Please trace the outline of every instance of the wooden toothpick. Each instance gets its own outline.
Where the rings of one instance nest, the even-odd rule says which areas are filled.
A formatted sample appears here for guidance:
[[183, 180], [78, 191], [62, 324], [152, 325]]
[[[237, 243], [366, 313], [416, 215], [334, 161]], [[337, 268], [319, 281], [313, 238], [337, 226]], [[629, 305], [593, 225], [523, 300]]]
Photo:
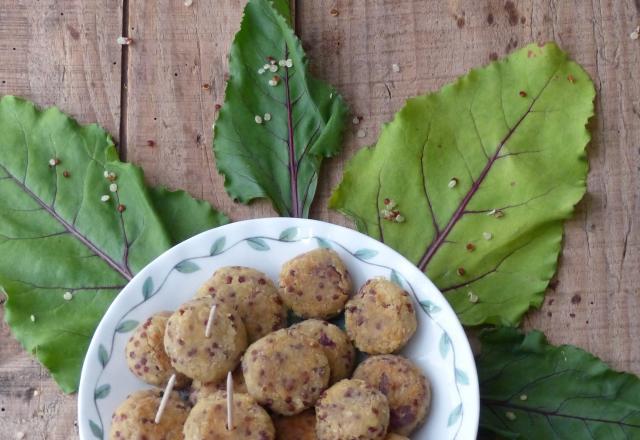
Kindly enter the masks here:
[[154, 420], [155, 424], [159, 424], [164, 411], [175, 384], [176, 378], [176, 374], [173, 374], [169, 380], [164, 392], [162, 399]]
[[205, 337], [208, 338], [211, 336], [211, 329], [213, 322], [215, 314], [216, 309], [216, 305], [215, 304], [211, 307], [207, 323], [205, 330]]
[[233, 422], [233, 382], [232, 373], [228, 371], [227, 380], [227, 427], [228, 432], [229, 431], [234, 429]]

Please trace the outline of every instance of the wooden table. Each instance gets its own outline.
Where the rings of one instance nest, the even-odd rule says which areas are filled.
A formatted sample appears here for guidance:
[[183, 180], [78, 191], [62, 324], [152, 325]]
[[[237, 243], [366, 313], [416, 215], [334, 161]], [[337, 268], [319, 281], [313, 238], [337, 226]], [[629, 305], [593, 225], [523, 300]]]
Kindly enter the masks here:
[[[391, 118], [408, 97], [436, 89], [472, 68], [532, 41], [555, 40], [589, 71], [598, 90], [597, 113], [591, 124], [593, 139], [589, 149], [591, 167], [587, 194], [567, 228], [559, 273], [541, 311], [531, 312], [525, 320], [526, 327], [543, 329], [554, 343], [573, 343], [595, 353], [616, 368], [640, 373], [640, 57], [640, 40], [632, 41], [629, 34], [640, 24], [640, 0], [533, 0], [509, 1], [453, 0], [297, 0], [295, 26], [312, 61], [312, 71], [338, 88], [356, 114], [363, 116], [364, 139], [357, 138], [351, 126], [346, 138], [344, 154], [325, 164], [312, 217], [340, 224], [350, 224], [340, 214], [327, 210], [326, 203], [331, 190], [342, 174], [343, 163], [359, 148], [375, 141], [380, 125]], [[184, 189], [224, 210], [235, 220], [274, 215], [269, 203], [236, 206], [225, 194], [220, 176], [216, 173], [210, 145], [215, 103], [222, 103], [228, 49], [241, 17], [244, 0], [195, 0], [190, 8], [180, 0], [0, 0], [0, 94], [22, 95], [43, 106], [56, 105], [84, 123], [98, 122], [117, 138], [122, 158], [142, 166], [150, 183]], [[76, 397], [63, 395], [42, 367], [18, 345], [3, 322], [0, 327], [0, 439], [13, 439], [20, 430], [30, 439], [76, 439]], [[135, 42], [128, 48], [115, 43], [119, 35], [129, 35]], [[394, 73], [391, 64], [398, 64], [402, 71]]]

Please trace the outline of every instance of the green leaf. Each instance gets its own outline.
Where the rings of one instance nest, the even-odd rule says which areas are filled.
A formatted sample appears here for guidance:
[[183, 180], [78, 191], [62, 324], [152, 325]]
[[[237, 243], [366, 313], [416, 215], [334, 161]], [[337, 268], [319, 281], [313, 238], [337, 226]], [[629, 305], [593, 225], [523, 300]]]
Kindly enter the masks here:
[[[55, 108], [39, 110], [30, 102], [6, 95], [0, 101], [0, 285], [6, 291], [5, 318], [16, 338], [48, 368], [56, 381], [65, 392], [72, 392], [77, 388], [81, 366], [91, 337], [102, 315], [123, 286], [150, 261], [173, 244], [172, 239], [182, 239], [189, 233], [217, 226], [219, 217], [209, 208], [189, 200], [185, 193], [165, 194], [162, 190], [151, 199], [140, 168], [119, 161], [111, 137], [97, 125], [82, 126]], [[173, 216], [161, 217], [181, 210], [188, 210], [186, 228]], [[104, 177], [105, 170], [116, 174], [117, 193], [110, 192], [111, 181]], [[63, 295], [68, 291], [73, 292], [73, 298], [67, 302]], [[110, 195], [108, 202], [100, 202], [103, 195]], [[145, 283], [145, 292], [150, 292], [152, 285]], [[121, 213], [117, 208], [119, 203], [126, 207]], [[60, 161], [55, 166], [50, 165], [51, 159]], [[106, 362], [109, 356], [99, 359]], [[159, 212], [156, 205], [163, 205]]]
[[211, 205], [204, 201], [193, 198], [183, 190], [171, 191], [163, 187], [157, 187], [155, 188], [150, 188], [149, 193], [153, 206], [170, 238], [171, 242], [175, 244], [179, 243], [203, 231], [203, 225], [209, 225], [209, 229], [229, 223], [229, 218], [221, 212], [212, 209]]
[[248, 238], [247, 241], [248, 245], [255, 250], [260, 251], [266, 251], [270, 249], [270, 248], [263, 238], [255, 237], [253, 238]]
[[396, 270], [392, 269], [391, 272], [390, 277], [391, 281], [398, 285], [400, 287], [404, 289], [405, 287], [400, 275], [399, 274]]
[[423, 300], [419, 302], [421, 306], [426, 313], [431, 315], [431, 314], [440, 312], [441, 308], [429, 300]]
[[[308, 71], [308, 63], [300, 42], [282, 14], [285, 10], [284, 1], [276, 1], [276, 9], [270, 0], [250, 0], [246, 5], [241, 27], [234, 40], [230, 56], [230, 73], [226, 88], [225, 101], [214, 127], [214, 150], [218, 171], [225, 176], [225, 187], [232, 199], [245, 203], [257, 198], [269, 198], [276, 210], [281, 216], [307, 217], [315, 192], [322, 159], [337, 154], [340, 149], [347, 109], [342, 99], [333, 88], [311, 76]], [[267, 57], [275, 58], [278, 71], [259, 73], [259, 69], [269, 62]], [[278, 66], [278, 61], [292, 59], [292, 68]], [[277, 74], [281, 79], [276, 86], [270, 86], [269, 82]], [[256, 123], [256, 115], [263, 119], [261, 124]], [[264, 116], [267, 112], [271, 116], [268, 122]]]
[[112, 387], [108, 384], [104, 384], [95, 389], [94, 395], [95, 399], [102, 399], [106, 398], [109, 394]]
[[89, 424], [91, 431], [95, 437], [101, 440], [103, 440], [104, 437], [103, 430], [97, 423], [92, 420], [89, 420]]
[[139, 321], [132, 320], [128, 320], [120, 323], [116, 328], [116, 332], [121, 333], [127, 333], [131, 331], [137, 327], [139, 323], [137, 322]]
[[300, 230], [296, 227], [291, 227], [282, 231], [279, 236], [279, 240], [284, 241], [290, 242], [291, 241], [295, 241], [298, 235], [299, 231]]
[[103, 344], [100, 344], [98, 348], [98, 359], [100, 363], [104, 368], [109, 361], [109, 354]]
[[455, 371], [456, 382], [462, 385], [469, 385], [469, 379], [466, 373], [460, 369], [456, 368]]
[[370, 249], [363, 248], [356, 251], [354, 254], [355, 257], [360, 259], [367, 260], [372, 258], [376, 256], [378, 252], [374, 250]]
[[439, 343], [439, 351], [442, 358], [446, 358], [451, 348], [451, 342], [450, 338], [446, 332], [441, 335], [441, 337]]
[[460, 404], [454, 408], [451, 412], [448, 418], [448, 421], [447, 426], [450, 427], [456, 424], [460, 418], [462, 414], [463, 410], [462, 404]]
[[214, 256], [220, 254], [224, 249], [224, 247], [226, 243], [226, 238], [227, 237], [223, 236], [216, 239], [216, 240], [211, 247], [210, 252], [210, 256]]
[[480, 337], [482, 344], [482, 353], [477, 359], [481, 391], [481, 426], [505, 437], [527, 440], [552, 439], [605, 439], [610, 440], [640, 438], [640, 378], [630, 374], [615, 372], [594, 356], [576, 347], [567, 345], [557, 346], [550, 345], [542, 333], [535, 331], [525, 334], [514, 328], [502, 328], [483, 332]]
[[175, 267], [175, 269], [179, 272], [184, 273], [186, 274], [195, 272], [199, 270], [200, 270], [200, 268], [197, 264], [193, 262], [188, 260], [186, 260], [179, 262]]
[[[353, 218], [359, 229], [396, 249], [422, 269], [447, 297], [464, 324], [517, 323], [528, 308], [542, 304], [545, 289], [555, 270], [561, 246], [563, 221], [571, 216], [574, 206], [584, 194], [588, 166], [585, 149], [590, 137], [585, 125], [593, 113], [594, 87], [586, 72], [551, 42], [545, 46], [530, 45], [497, 62], [471, 72], [435, 93], [410, 99], [392, 122], [385, 126], [375, 147], [361, 150], [347, 165], [343, 179], [332, 195], [330, 206]], [[405, 221], [401, 223], [384, 220], [384, 201], [392, 199]], [[470, 291], [480, 298], [478, 302], [469, 302]]]
[[316, 241], [318, 242], [318, 246], [321, 248], [330, 249], [332, 248], [331, 243], [327, 240], [323, 238], [319, 237], [315, 237]]
[[145, 281], [143, 284], [143, 299], [146, 300], [150, 298], [153, 294], [154, 286], [153, 280], [151, 276], [150, 276], [145, 279]]

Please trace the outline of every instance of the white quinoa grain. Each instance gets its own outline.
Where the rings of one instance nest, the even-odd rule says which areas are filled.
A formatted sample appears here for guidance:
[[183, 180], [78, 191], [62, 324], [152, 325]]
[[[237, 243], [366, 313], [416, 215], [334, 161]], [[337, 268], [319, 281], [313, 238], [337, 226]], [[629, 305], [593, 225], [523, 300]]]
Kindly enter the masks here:
[[254, 118], [255, 122], [258, 124], [262, 124], [263, 120], [261, 116], [257, 115]]
[[359, 129], [357, 132], [356, 136], [359, 138], [364, 138], [366, 135], [366, 131], [363, 129]]
[[63, 294], [63, 299], [66, 301], [71, 301], [69, 300], [73, 299], [73, 294], [69, 291], [68, 291]]
[[103, 202], [108, 202], [110, 200], [110, 196], [105, 194], [106, 195], [102, 195], [100, 199], [102, 203]]

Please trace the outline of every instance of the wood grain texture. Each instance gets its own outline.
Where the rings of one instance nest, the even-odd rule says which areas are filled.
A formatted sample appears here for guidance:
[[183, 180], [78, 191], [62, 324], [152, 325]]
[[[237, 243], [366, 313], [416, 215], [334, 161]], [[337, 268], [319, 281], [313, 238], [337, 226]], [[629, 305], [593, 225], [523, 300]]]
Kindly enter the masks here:
[[251, 207], [234, 204], [224, 192], [222, 178], [215, 169], [212, 150], [212, 125], [216, 115], [215, 104], [223, 104], [225, 77], [228, 67], [227, 57], [233, 36], [239, 28], [244, 3], [236, 0], [217, 1], [214, 8], [208, 1], [194, 1], [192, 7], [185, 7], [182, 1], [159, 0], [151, 2], [131, 2], [129, 14], [129, 32], [135, 43], [129, 48], [128, 91], [126, 122], [127, 140], [127, 159], [143, 166], [150, 182], [186, 190], [196, 197], [208, 200], [215, 206], [230, 214], [233, 220], [276, 215], [268, 202], [255, 203]]
[[[98, 122], [117, 138], [120, 121], [120, 95], [121, 49], [115, 42], [121, 28], [122, 10], [118, 3], [88, 0], [1, 0], [0, 5], [0, 95], [11, 94], [25, 97], [44, 107], [55, 105], [84, 123]], [[76, 437], [76, 397], [63, 395], [42, 367], [10, 335], [8, 328], [2, 319], [0, 326], [0, 439], [15, 439], [17, 432], [24, 432], [28, 439], [42, 439], [65, 440]]]
[[[339, 224], [349, 224], [340, 214], [326, 210], [326, 203], [332, 187], [340, 180], [343, 164], [357, 149], [374, 142], [381, 124], [390, 119], [408, 97], [435, 90], [475, 66], [482, 65], [529, 42], [554, 39], [590, 72], [598, 92], [589, 153], [591, 164], [587, 196], [578, 206], [575, 218], [567, 223], [566, 239], [559, 272], [542, 309], [527, 315], [525, 327], [543, 329], [554, 343], [572, 343], [593, 352], [617, 368], [640, 374], [640, 322], [636, 319], [640, 308], [640, 79], [640, 41], [632, 41], [628, 34], [640, 24], [640, 5], [634, 0], [534, 0], [506, 1], [448, 0], [297, 0], [296, 27], [311, 60], [312, 72], [335, 85], [345, 96], [354, 114], [364, 116], [361, 125], [348, 127], [344, 154], [325, 163], [312, 216]], [[242, 207], [231, 202], [224, 192], [222, 179], [217, 175], [210, 148], [215, 105], [222, 102], [228, 49], [239, 22], [244, 2], [195, 0], [191, 8], [176, 0], [161, 0], [129, 3], [127, 32], [135, 41], [128, 49], [122, 126], [127, 159], [142, 165], [150, 181], [186, 189], [225, 210], [234, 220], [274, 215], [267, 202]], [[82, 121], [97, 121], [115, 134], [120, 126], [120, 49], [111, 43], [119, 31], [123, 12], [115, 2], [32, 0], [0, 0], [0, 82], [0, 92], [23, 95], [43, 105], [56, 104]], [[12, 439], [19, 430], [36, 439], [74, 439], [75, 397], [61, 395], [36, 362], [20, 350], [3, 323], [0, 332], [0, 438]], [[67, 24], [81, 35], [75, 42]], [[355, 137], [357, 129], [365, 129], [366, 138]], [[400, 73], [392, 70], [393, 63], [400, 65]]]

